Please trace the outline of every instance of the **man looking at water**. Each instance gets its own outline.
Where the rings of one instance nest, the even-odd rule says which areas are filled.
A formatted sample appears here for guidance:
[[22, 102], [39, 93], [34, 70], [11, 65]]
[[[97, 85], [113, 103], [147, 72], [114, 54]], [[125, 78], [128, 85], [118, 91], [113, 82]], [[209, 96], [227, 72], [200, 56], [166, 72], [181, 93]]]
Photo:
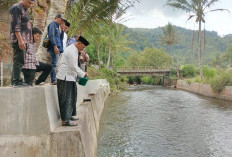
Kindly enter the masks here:
[[63, 38], [62, 34], [64, 34], [60, 31], [59, 26], [65, 21], [64, 16], [63, 14], [59, 14], [55, 17], [55, 21], [52, 22], [48, 27], [48, 35], [50, 42], [50, 44], [48, 46], [48, 51], [51, 57], [51, 63], [53, 67], [51, 74], [51, 85], [56, 85], [56, 70], [59, 58], [59, 54], [63, 52], [63, 44], [62, 42]]
[[29, 16], [27, 12], [29, 8], [33, 5], [35, 0], [21, 0], [20, 2], [13, 5], [10, 9], [10, 15], [11, 19], [10, 28], [10, 40], [12, 45], [14, 58], [13, 61], [13, 67], [11, 81], [12, 86], [28, 86], [28, 84], [24, 83], [21, 78], [20, 75], [22, 68], [24, 64], [24, 56], [30, 42], [31, 44], [33, 40], [32, 33], [32, 27], [30, 21]]
[[61, 117], [63, 126], [75, 126], [78, 124], [73, 121], [71, 121], [72, 116], [74, 108], [75, 108], [77, 100], [77, 89], [76, 82], [78, 77], [84, 78], [83, 77], [88, 77], [88, 74], [82, 71], [78, 66], [78, 58], [79, 52], [84, 50], [87, 45], [88, 47], [89, 43], [84, 37], [80, 36], [78, 40], [78, 41], [66, 48], [65, 52], [63, 53], [59, 70], [57, 76], [57, 88], [59, 104]]

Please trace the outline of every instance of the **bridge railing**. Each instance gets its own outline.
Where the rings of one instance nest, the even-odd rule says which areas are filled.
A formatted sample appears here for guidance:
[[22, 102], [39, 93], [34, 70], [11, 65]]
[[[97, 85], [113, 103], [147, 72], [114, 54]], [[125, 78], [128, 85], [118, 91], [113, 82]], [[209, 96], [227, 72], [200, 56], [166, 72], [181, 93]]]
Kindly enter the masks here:
[[117, 69], [117, 71], [124, 71], [124, 70], [128, 71], [129, 70], [134, 70], [132, 71], [137, 70], [152, 70], [163, 71], [170, 70], [170, 68], [168, 67], [163, 67], [149, 66], [118, 66]]

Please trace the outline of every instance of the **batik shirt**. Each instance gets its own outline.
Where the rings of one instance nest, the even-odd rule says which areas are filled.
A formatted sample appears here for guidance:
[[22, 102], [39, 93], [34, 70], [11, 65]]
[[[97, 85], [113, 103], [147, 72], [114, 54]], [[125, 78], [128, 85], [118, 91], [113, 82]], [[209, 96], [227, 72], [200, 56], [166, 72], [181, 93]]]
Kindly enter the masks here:
[[10, 11], [11, 22], [10, 33], [10, 39], [11, 43], [16, 43], [18, 41], [16, 36], [15, 33], [16, 32], [20, 32], [21, 35], [24, 42], [25, 43], [32, 43], [33, 38], [32, 33], [32, 28], [27, 11], [27, 9], [20, 3], [18, 3], [11, 6]]
[[34, 45], [35, 44], [29, 43], [28, 46], [27, 50], [25, 54], [24, 61], [24, 67], [22, 68], [27, 69], [36, 69], [36, 65], [39, 65], [36, 59], [36, 51]]

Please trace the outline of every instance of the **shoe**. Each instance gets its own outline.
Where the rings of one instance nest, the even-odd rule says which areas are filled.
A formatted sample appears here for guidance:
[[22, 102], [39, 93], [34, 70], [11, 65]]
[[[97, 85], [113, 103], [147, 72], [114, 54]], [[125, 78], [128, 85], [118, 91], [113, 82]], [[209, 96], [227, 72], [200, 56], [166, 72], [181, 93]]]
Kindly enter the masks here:
[[73, 121], [69, 121], [64, 123], [62, 121], [62, 126], [78, 126], [76, 125], [78, 124]]
[[55, 82], [50, 83], [50, 85], [57, 85], [57, 84], [56, 80]]
[[71, 119], [72, 121], [76, 121], [80, 119], [76, 116], [72, 116]]
[[14, 88], [21, 87], [27, 87], [32, 86], [24, 82], [20, 82], [13, 85]]
[[35, 85], [44, 85], [45, 83], [46, 82], [43, 82], [39, 83], [35, 83]]

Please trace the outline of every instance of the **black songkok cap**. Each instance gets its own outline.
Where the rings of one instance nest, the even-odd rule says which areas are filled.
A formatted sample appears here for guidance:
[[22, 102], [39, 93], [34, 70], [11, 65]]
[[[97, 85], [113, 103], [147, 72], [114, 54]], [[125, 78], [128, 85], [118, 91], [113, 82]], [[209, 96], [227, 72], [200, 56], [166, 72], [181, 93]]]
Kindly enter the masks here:
[[86, 46], [90, 45], [89, 44], [89, 43], [84, 37], [80, 36], [79, 37], [78, 41], [81, 42]]
[[70, 23], [66, 20], [64, 20], [66, 26], [69, 27], [70, 27]]

